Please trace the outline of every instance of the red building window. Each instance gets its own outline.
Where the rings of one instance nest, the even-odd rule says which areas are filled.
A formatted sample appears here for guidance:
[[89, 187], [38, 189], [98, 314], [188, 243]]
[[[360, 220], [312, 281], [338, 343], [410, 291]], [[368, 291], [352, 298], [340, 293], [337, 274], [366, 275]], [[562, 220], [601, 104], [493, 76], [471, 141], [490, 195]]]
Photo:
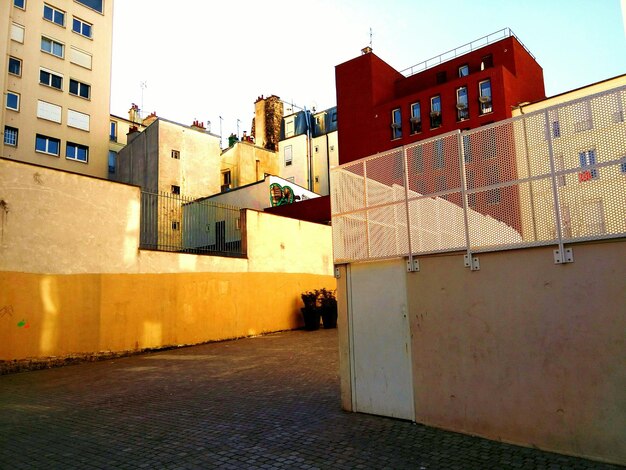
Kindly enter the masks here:
[[440, 127], [442, 124], [441, 100], [440, 96], [435, 96], [431, 98], [430, 121], [430, 128], [433, 129]]
[[392, 121], [391, 125], [392, 133], [392, 139], [398, 139], [402, 137], [401, 109], [397, 108], [392, 111]]
[[410, 119], [411, 129], [411, 134], [415, 134], [422, 131], [421, 114], [421, 107], [419, 102], [411, 104], [411, 115]]

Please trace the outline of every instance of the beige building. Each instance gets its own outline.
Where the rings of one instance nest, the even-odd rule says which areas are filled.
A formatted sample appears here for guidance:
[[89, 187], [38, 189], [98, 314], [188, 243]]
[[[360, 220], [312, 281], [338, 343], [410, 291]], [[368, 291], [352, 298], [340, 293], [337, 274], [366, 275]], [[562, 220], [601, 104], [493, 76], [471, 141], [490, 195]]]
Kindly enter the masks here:
[[4, 97], [0, 121], [4, 135], [1, 155], [7, 158], [91, 176], [106, 178], [108, 173], [108, 139], [112, 37], [113, 0], [7, 0], [0, 3], [0, 50], [4, 58], [0, 66], [0, 85]]
[[550, 165], [552, 160], [556, 176], [559, 217], [563, 239], [571, 239], [601, 237], [608, 233], [626, 231], [626, 222], [617, 211], [609, 209], [626, 203], [626, 154], [622, 140], [615, 137], [626, 132], [626, 75], [621, 75], [549, 98], [534, 103], [524, 104], [513, 110], [513, 116], [525, 116], [514, 122], [515, 143], [520, 178], [529, 178], [529, 183], [521, 188], [520, 194], [523, 231], [525, 239], [551, 239], [557, 231], [554, 210], [540, 210], [554, 206], [554, 196], [551, 186], [542, 181], [533, 178], [550, 173]]
[[237, 142], [232, 146], [222, 152], [221, 159], [221, 182], [220, 191], [227, 191], [262, 180], [266, 174], [270, 174], [274, 175], [278, 173], [278, 164], [276, 152], [268, 149], [257, 146], [252, 141], [245, 141]]
[[140, 119], [140, 111], [137, 105], [133, 104], [129, 110], [129, 119], [114, 115], [110, 115], [109, 134], [108, 172], [110, 179], [114, 179], [114, 174], [116, 173], [117, 159], [117, 155], [121, 149], [127, 145], [129, 133], [137, 131], [143, 131], [146, 127], [157, 119], [156, 113], [153, 113], [144, 119]]
[[116, 172], [111, 179], [140, 186], [143, 190], [166, 193], [179, 194], [191, 197], [201, 197], [220, 192], [220, 137], [209, 132], [199, 123], [188, 126], [161, 118], [157, 118], [141, 132], [132, 132], [128, 137], [128, 144], [118, 152]]

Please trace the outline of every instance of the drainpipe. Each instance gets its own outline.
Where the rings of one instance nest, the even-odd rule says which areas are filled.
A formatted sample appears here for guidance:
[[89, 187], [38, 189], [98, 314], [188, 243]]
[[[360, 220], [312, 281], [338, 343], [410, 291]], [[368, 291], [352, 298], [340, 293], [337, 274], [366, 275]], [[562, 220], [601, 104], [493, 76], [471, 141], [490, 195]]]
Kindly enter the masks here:
[[313, 177], [312, 152], [311, 123], [310, 112], [306, 109], [306, 105], [304, 108], [305, 117], [307, 125], [307, 155], [308, 177], [308, 189], [313, 192]]

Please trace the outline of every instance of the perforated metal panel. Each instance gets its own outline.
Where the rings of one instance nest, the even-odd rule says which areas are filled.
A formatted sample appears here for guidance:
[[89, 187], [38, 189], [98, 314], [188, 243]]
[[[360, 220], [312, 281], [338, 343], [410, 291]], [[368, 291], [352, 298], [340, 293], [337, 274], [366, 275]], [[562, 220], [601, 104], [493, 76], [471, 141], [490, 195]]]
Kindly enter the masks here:
[[333, 237], [336, 263], [461, 250], [476, 252], [626, 236], [626, 86], [561, 104], [470, 131], [450, 133], [337, 167], [331, 172], [332, 190]]

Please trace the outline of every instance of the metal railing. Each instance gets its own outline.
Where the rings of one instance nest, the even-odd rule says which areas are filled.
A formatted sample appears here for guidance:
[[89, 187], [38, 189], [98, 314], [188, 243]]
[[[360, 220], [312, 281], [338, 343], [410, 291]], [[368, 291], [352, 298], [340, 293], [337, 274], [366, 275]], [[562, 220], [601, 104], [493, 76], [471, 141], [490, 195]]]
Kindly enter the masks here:
[[565, 242], [626, 237], [626, 86], [553, 106], [483, 127], [463, 132], [456, 131], [345, 164], [331, 170], [331, 199], [334, 257], [336, 263], [410, 256], [464, 250], [470, 253], [555, 244], [562, 249]]
[[245, 210], [232, 206], [187, 197], [177, 194], [141, 191], [140, 241], [140, 248], [153, 250], [199, 254], [230, 256], [246, 256]]
[[400, 71], [400, 73], [407, 77], [441, 64], [460, 56], [481, 48], [485, 46], [509, 37], [515, 37], [533, 59], [535, 59], [535, 57], [513, 32], [510, 28], [505, 28], [472, 41], [468, 43], [443, 53]]

